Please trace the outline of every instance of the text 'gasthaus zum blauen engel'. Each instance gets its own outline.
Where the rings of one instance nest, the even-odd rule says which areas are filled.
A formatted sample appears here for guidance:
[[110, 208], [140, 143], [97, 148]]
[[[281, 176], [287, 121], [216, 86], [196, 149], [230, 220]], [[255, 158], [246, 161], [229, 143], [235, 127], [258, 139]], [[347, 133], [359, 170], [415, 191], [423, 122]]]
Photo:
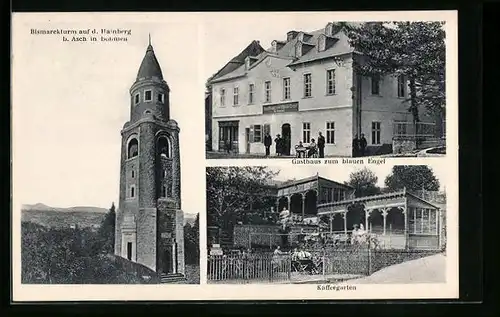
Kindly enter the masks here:
[[319, 159], [308, 159], [306, 158], [302, 159], [298, 158], [292, 160], [292, 164], [349, 164], [367, 164], [378, 165], [385, 164], [385, 158], [370, 158], [366, 159], [360, 158], [345, 158]]
[[119, 29], [121, 28], [111, 29], [104, 28], [98, 29], [94, 28], [80, 29], [36, 29], [32, 28], [29, 33], [32, 35], [60, 35], [63, 42], [77, 42], [81, 43], [88, 42], [127, 42], [129, 37], [132, 33], [132, 29]]

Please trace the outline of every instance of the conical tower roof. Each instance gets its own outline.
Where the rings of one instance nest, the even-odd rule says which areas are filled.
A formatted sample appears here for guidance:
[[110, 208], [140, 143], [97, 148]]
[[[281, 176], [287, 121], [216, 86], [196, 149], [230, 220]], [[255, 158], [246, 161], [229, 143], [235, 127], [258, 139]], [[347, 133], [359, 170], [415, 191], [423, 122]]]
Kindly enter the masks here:
[[137, 80], [155, 77], [160, 78], [158, 79], [163, 80], [162, 70], [156, 57], [151, 43], [149, 43], [146, 52], [139, 69], [137, 76]]

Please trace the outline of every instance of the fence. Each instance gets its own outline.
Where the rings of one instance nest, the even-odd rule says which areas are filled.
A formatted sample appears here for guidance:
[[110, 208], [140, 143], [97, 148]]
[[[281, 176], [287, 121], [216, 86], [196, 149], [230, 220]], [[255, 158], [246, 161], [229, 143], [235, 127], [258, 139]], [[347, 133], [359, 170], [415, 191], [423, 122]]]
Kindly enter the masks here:
[[207, 278], [209, 283], [239, 284], [256, 283], [300, 283], [313, 281], [320, 282], [332, 282], [355, 278], [369, 275], [385, 267], [437, 253], [437, 251], [403, 250], [373, 250], [366, 247], [354, 246], [346, 247], [339, 248], [329, 248], [307, 252], [311, 255], [308, 260], [298, 260], [290, 253], [275, 255], [269, 252], [265, 253], [214, 255], [208, 255], [208, 263]]
[[393, 136], [398, 137], [418, 137], [427, 138], [436, 136], [436, 123], [420, 122], [415, 123], [411, 122], [405, 122], [394, 122], [393, 127]]

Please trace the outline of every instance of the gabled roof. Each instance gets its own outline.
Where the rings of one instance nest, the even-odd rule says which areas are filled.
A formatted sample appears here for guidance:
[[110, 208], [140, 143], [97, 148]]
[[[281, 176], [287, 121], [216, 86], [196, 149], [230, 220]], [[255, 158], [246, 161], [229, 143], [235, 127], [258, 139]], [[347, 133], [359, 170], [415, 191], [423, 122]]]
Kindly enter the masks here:
[[163, 81], [162, 71], [151, 44], [150, 43], [147, 48], [146, 53], [143, 59], [138, 72], [136, 80], [149, 78], [156, 77]]
[[212, 82], [218, 79], [227, 74], [231, 73], [242, 66], [244, 66], [246, 56], [256, 56], [263, 52], [264, 48], [260, 45], [259, 41], [253, 40], [247, 47], [236, 56], [234, 57], [225, 65], [210, 78], [208, 82]]
[[[322, 59], [337, 56], [354, 52], [354, 48], [346, 41], [338, 40], [332, 45], [321, 52], [316, 48], [319, 36], [324, 34], [324, 28], [311, 32], [301, 32], [306, 35], [310, 35], [309, 39], [302, 41], [303, 44], [315, 47], [311, 49], [305, 54], [299, 58], [295, 58], [295, 49], [296, 45], [300, 40], [298, 35], [293, 39], [287, 42], [286, 41], [276, 40], [281, 43], [286, 43], [276, 52], [272, 52], [271, 48], [264, 50], [259, 46], [262, 50], [257, 54], [251, 54], [246, 56], [256, 56], [258, 60], [252, 65], [256, 65], [268, 56], [273, 56], [292, 59], [291, 63], [287, 66], [291, 66]], [[212, 82], [217, 82], [241, 77], [245, 76], [247, 72], [244, 63], [245, 56], [241, 59], [234, 58], [209, 81]], [[333, 36], [326, 36], [330, 38], [338, 38], [344, 36], [341, 26]], [[350, 27], [358, 27], [361, 23], [352, 23], [350, 22], [345, 24]], [[242, 57], [241, 53], [238, 57]], [[256, 40], [251, 43], [257, 42]]]
[[324, 180], [338, 185], [342, 187], [350, 189], [354, 189], [354, 188], [348, 185], [337, 182], [320, 176], [319, 177], [319, 174], [316, 175], [296, 180], [293, 180], [285, 182], [279, 185], [279, 188], [284, 188], [289, 187], [300, 184], [309, 182], [314, 181]]

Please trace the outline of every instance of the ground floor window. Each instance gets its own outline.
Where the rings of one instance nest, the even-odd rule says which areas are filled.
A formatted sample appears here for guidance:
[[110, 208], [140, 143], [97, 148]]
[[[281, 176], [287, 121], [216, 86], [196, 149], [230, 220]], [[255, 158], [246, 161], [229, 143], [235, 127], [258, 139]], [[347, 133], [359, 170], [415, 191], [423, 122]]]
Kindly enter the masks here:
[[262, 142], [262, 126], [260, 125], [254, 125], [252, 126], [253, 130], [253, 142]]
[[329, 144], [334, 144], [335, 142], [335, 122], [327, 122], [326, 125], [326, 143]]
[[379, 122], [372, 122], [372, 144], [377, 145], [381, 143], [380, 136], [381, 138], [381, 123]]
[[309, 122], [304, 122], [303, 125], [303, 143], [310, 143], [311, 126]]

